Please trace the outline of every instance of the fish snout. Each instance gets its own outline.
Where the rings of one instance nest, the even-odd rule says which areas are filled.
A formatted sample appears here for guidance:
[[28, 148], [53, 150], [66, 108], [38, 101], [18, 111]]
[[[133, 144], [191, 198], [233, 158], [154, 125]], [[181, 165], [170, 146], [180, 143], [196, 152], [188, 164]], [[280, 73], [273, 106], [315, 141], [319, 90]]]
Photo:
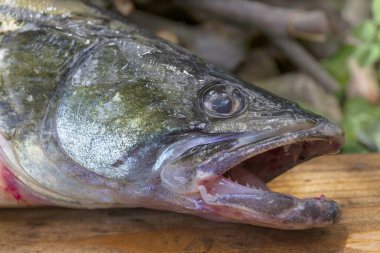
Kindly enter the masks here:
[[313, 198], [301, 200], [295, 208], [288, 214], [286, 219], [289, 223], [296, 224], [298, 223], [300, 227], [308, 228], [315, 227], [323, 227], [332, 224], [336, 223], [340, 220], [341, 216], [341, 209], [339, 205], [335, 201], [326, 199], [323, 195], [318, 198]]

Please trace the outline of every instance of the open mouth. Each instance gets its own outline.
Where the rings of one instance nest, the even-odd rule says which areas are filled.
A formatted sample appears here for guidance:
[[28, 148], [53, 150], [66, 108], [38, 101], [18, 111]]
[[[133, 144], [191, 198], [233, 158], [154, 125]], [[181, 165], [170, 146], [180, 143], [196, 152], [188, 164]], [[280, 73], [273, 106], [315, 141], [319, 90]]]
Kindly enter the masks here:
[[[298, 164], [322, 154], [334, 152], [333, 144], [325, 140], [306, 140], [300, 142], [289, 144], [274, 148], [249, 158], [226, 172], [218, 179], [223, 185], [237, 187], [233, 190], [239, 189], [243, 191], [247, 191], [247, 188], [257, 190], [263, 190], [270, 191], [266, 184], [266, 183], [278, 175], [279, 175]], [[215, 194], [217, 188], [214, 186]]]
[[342, 142], [342, 133], [336, 135], [320, 138], [310, 135], [299, 138], [295, 138], [291, 141], [284, 139], [275, 144], [255, 155], [246, 154], [246, 159], [229, 168], [223, 173], [217, 176], [204, 178], [198, 182], [198, 188], [203, 201], [226, 219], [232, 219], [238, 222], [261, 225], [283, 229], [301, 229], [315, 227], [322, 227], [337, 222], [340, 217], [340, 208], [335, 201], [327, 199], [323, 196], [305, 199], [301, 199], [288, 195], [271, 191], [265, 183], [298, 164], [320, 155], [338, 152]]

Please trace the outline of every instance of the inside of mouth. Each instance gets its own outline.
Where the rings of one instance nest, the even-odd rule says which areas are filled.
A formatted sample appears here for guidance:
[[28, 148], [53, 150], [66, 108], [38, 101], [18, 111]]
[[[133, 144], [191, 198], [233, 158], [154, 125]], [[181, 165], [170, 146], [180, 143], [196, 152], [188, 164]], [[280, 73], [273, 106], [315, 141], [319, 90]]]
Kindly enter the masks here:
[[247, 194], [259, 191], [270, 191], [266, 184], [270, 180], [283, 173], [289, 169], [302, 162], [323, 154], [335, 152], [337, 149], [331, 141], [325, 140], [306, 140], [301, 142], [293, 143], [274, 148], [250, 158], [249, 158], [240, 164], [232, 168], [215, 180], [204, 185], [209, 196], [213, 196], [237, 194]]

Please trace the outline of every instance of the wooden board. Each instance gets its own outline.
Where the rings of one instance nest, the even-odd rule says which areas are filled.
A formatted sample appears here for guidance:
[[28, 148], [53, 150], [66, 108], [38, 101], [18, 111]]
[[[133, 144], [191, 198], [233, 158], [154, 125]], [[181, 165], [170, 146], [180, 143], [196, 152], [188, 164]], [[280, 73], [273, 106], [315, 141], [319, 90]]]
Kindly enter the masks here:
[[380, 155], [370, 154], [368, 155], [345, 155], [321, 157], [297, 167], [271, 182], [270, 186], [273, 190], [293, 194], [299, 197], [317, 196], [322, 193], [338, 201], [343, 207], [342, 221], [338, 224], [328, 228], [303, 231], [284, 231], [244, 225], [213, 222], [190, 216], [166, 212], [138, 209], [82, 210], [75, 210], [55, 208], [7, 209], [0, 210], [0, 252], [44, 252], [75, 253], [90, 252], [94, 253], [123, 252], [250, 252], [380, 252]]

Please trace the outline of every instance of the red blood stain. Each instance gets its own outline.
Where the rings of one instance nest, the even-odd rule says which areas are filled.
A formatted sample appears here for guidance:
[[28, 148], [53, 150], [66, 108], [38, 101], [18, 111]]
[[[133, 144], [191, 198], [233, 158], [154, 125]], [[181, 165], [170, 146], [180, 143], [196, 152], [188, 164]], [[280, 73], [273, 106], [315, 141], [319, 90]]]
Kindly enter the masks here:
[[3, 167], [2, 170], [2, 175], [4, 180], [5, 186], [5, 192], [6, 192], [13, 196], [17, 201], [21, 200], [22, 197], [18, 190], [17, 185], [17, 181], [15, 177], [7, 168]]

